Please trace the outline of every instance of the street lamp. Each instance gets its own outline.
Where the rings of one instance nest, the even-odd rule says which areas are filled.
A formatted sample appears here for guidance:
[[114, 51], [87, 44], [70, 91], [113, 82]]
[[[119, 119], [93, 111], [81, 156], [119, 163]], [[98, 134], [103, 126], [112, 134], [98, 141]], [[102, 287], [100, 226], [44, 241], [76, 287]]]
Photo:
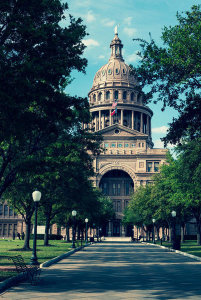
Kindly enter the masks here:
[[85, 219], [86, 227], [85, 239], [85, 243], [87, 246], [88, 238], [88, 218]]
[[73, 227], [72, 242], [72, 248], [75, 248], [75, 218], [77, 213], [76, 210], [74, 210], [72, 211], [73, 221]]
[[176, 211], [172, 211], [171, 214], [173, 219], [172, 226], [172, 236], [171, 234], [172, 240], [172, 248], [175, 249], [176, 247], [176, 220], [175, 222], [176, 215]]
[[40, 201], [41, 197], [41, 192], [39, 191], [34, 191], [32, 194], [33, 200], [35, 204], [35, 214], [34, 231], [33, 248], [32, 256], [30, 260], [30, 264], [33, 265], [39, 265], [38, 260], [37, 262], [36, 249], [37, 232], [37, 216], [38, 202]]
[[155, 245], [155, 224], [156, 220], [154, 219], [152, 219], [153, 225], [153, 242]]

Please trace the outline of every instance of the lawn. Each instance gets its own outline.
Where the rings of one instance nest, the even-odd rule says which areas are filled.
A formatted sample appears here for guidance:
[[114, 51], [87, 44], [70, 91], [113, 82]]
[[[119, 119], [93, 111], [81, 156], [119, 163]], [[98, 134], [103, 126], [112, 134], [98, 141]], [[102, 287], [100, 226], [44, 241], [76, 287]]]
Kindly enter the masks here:
[[[180, 251], [184, 252], [197, 256], [201, 257], [201, 246], [199, 246], [197, 245], [197, 241], [195, 240], [187, 240], [183, 243], [181, 243], [181, 249]], [[163, 242], [162, 245], [166, 247], [171, 247], [171, 243], [169, 242]], [[155, 243], [160, 244], [160, 242], [158, 241]]]
[[[2, 265], [3, 266], [13, 266], [13, 263], [6, 258], [5, 256], [9, 256], [22, 255], [22, 256], [27, 264], [29, 264], [31, 255], [32, 255], [32, 250], [28, 251], [22, 251], [21, 248], [23, 247], [24, 241], [20, 240], [6, 240], [0, 239], [0, 269]], [[40, 264], [51, 259], [71, 250], [71, 244], [64, 241], [51, 240], [50, 242], [50, 246], [47, 247], [43, 246], [43, 241], [38, 239], [37, 244], [37, 253], [38, 261]], [[8, 277], [15, 276], [17, 272], [13, 271], [4, 271], [0, 270], [0, 281], [2, 281], [8, 278]], [[34, 241], [30, 241], [30, 246], [32, 249], [33, 242]]]

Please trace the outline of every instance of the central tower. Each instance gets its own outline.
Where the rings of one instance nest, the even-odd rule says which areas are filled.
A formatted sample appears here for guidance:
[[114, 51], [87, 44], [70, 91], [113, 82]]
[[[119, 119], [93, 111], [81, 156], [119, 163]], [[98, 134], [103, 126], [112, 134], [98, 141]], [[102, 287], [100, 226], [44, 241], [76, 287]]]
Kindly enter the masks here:
[[101, 188], [104, 194], [109, 196], [113, 201], [116, 217], [107, 224], [103, 224], [103, 234], [107, 236], [120, 236], [131, 235], [131, 228], [125, 228], [121, 223], [123, 212], [129, 202], [131, 194], [136, 190], [137, 186], [151, 183], [151, 177], [154, 173], [159, 171], [159, 165], [165, 161], [166, 150], [162, 149], [153, 149], [153, 145], [151, 135], [151, 119], [153, 112], [144, 103], [143, 91], [141, 91], [138, 83], [131, 71], [131, 69], [124, 61], [122, 54], [123, 45], [116, 31], [115, 35], [110, 45], [111, 51], [111, 55], [107, 64], [103, 66], [96, 72], [89, 95], [90, 110], [92, 118], [92, 122], [88, 125], [91, 130], [102, 134], [104, 151], [98, 156], [94, 158], [94, 168], [96, 176], [93, 179], [95, 186]]

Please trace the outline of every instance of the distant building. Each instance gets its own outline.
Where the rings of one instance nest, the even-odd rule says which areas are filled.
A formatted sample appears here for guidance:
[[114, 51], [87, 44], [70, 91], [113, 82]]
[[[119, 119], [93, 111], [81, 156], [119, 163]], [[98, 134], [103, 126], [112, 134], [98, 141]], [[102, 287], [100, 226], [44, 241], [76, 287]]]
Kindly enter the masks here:
[[[107, 64], [100, 68], [96, 73], [94, 78], [93, 85], [89, 93], [90, 110], [92, 117], [92, 122], [88, 125], [92, 131], [98, 132], [102, 134], [104, 151], [101, 155], [94, 157], [94, 167], [96, 175], [93, 179], [95, 186], [101, 188], [104, 194], [109, 196], [113, 201], [116, 217], [103, 227], [103, 235], [108, 236], [130, 236], [132, 228], [125, 228], [121, 222], [123, 216], [123, 212], [130, 200], [130, 195], [139, 186], [151, 183], [153, 174], [159, 172], [159, 166], [165, 162], [167, 149], [153, 149], [153, 144], [151, 136], [151, 120], [153, 113], [151, 109], [144, 104], [143, 95], [135, 78], [131, 73], [131, 69], [124, 61], [122, 54], [123, 45], [116, 32], [115, 36], [110, 45], [111, 51], [111, 56]], [[117, 112], [114, 113], [116, 103]]]

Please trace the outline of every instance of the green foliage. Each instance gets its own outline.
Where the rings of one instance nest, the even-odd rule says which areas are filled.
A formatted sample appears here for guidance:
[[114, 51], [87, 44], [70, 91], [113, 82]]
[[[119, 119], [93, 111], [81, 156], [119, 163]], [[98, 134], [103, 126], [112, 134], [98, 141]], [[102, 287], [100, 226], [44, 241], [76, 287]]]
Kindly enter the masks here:
[[191, 9], [184, 14], [177, 13], [178, 24], [174, 26], [164, 27], [161, 38], [163, 42], [163, 46], [158, 46], [152, 38], [150, 42], [139, 39], [134, 40], [140, 42], [141, 50], [139, 54], [141, 58], [140, 67], [134, 68], [134, 72], [142, 87], [150, 88], [146, 94], [146, 102], [155, 97], [154, 102], [163, 101], [163, 111], [167, 105], [174, 108], [179, 112], [178, 118], [173, 120], [170, 126], [167, 136], [163, 139], [165, 143], [169, 142], [174, 143], [178, 142], [184, 136], [190, 136], [192, 139], [199, 136], [201, 131], [201, 102], [200, 91], [201, 85], [200, 81], [201, 75], [201, 42], [200, 38], [201, 26], [201, 14], [200, 5], [194, 5]]

